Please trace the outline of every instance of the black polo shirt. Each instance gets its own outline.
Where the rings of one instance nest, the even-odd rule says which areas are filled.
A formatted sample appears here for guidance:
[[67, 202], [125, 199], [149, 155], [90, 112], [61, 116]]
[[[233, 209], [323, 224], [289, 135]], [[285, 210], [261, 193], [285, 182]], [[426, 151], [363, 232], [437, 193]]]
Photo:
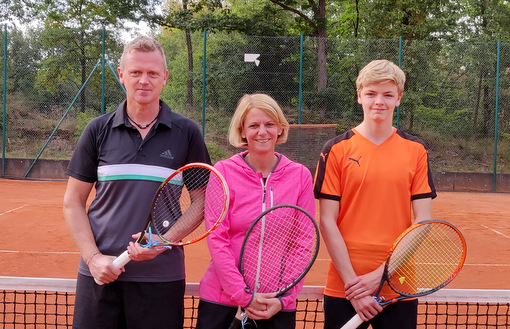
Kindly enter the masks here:
[[[126, 250], [129, 241], [133, 241], [131, 235], [142, 230], [146, 222], [153, 196], [162, 182], [179, 167], [191, 162], [201, 162], [210, 163], [210, 158], [199, 128], [195, 122], [179, 114], [175, 113], [162, 101], [157, 121], [143, 140], [138, 131], [129, 121], [126, 114], [125, 100], [116, 110], [96, 118], [89, 122], [79, 140], [66, 172], [70, 176], [85, 182], [95, 183], [96, 195], [88, 211], [89, 220], [99, 249], [102, 253], [110, 255], [119, 255]], [[126, 266], [126, 272], [121, 275], [118, 280], [129, 281], [162, 282], [185, 279], [183, 247], [173, 247], [152, 260], [139, 262], [129, 262]], [[87, 265], [81, 260], [79, 270], [81, 274], [90, 275]]]

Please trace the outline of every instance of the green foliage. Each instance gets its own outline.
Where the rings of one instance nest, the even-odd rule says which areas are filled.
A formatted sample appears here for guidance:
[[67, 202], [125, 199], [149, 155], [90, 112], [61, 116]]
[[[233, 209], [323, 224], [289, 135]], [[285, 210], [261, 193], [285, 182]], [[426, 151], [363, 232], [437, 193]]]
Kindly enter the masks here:
[[498, 148], [498, 173], [504, 173], [508, 172], [508, 168], [510, 165], [510, 134], [506, 133], [502, 133], [503, 140], [499, 143]]
[[[303, 123], [336, 123], [340, 133], [362, 121], [362, 113], [356, 99], [355, 81], [358, 71], [369, 61], [376, 58], [387, 58], [397, 63], [399, 39], [402, 35], [402, 67], [408, 77], [400, 111], [400, 124], [403, 129], [425, 136], [432, 144], [436, 153], [445, 150], [444, 163], [441, 168], [457, 168], [461, 166], [462, 152], [468, 152], [470, 162], [490, 158], [490, 154], [484, 150], [493, 134], [496, 114], [496, 38], [502, 39], [499, 110], [503, 154], [507, 154], [510, 116], [510, 81], [509, 6], [506, 2], [468, 0], [446, 1], [387, 0], [331, 1], [284, 0], [236, 1], [203, 0], [169, 1], [163, 15], [157, 14], [158, 0], [52, 1], [28, 0], [13, 0], [0, 3], [1, 16], [8, 19], [14, 17], [23, 24], [31, 20], [45, 23], [37, 28], [9, 29], [8, 82], [8, 104], [16, 104], [7, 113], [26, 125], [11, 134], [21, 134], [22, 128], [40, 136], [37, 123], [49, 130], [56, 121], [51, 115], [64, 111], [96, 64], [101, 52], [101, 26], [106, 26], [106, 50], [109, 62], [118, 60], [122, 47], [119, 40], [121, 22], [143, 20], [155, 26], [170, 27], [157, 36], [165, 48], [169, 65], [169, 81], [161, 96], [175, 110], [202, 124], [203, 29], [207, 29], [206, 74], [206, 140], [223, 146], [231, 115], [240, 96], [248, 92], [266, 92], [277, 98], [292, 124], [297, 122], [297, 107], [301, 105]], [[98, 70], [77, 100], [79, 128], [72, 135], [77, 136], [86, 122], [101, 110], [101, 77]], [[106, 74], [106, 107], [111, 111], [124, 97], [108, 68]], [[302, 32], [305, 36], [302, 78], [302, 104], [298, 99], [299, 77], [299, 37]], [[261, 53], [261, 64], [245, 63], [242, 56], [247, 53]], [[318, 35], [327, 36], [324, 62], [320, 62]], [[34, 119], [26, 113], [48, 115], [52, 120]], [[212, 144], [211, 149], [220, 156], [229, 152]], [[319, 81], [325, 77], [328, 84], [319, 88]], [[188, 104], [190, 90], [194, 96], [192, 103]], [[187, 43], [185, 31], [190, 33], [191, 42]], [[459, 157], [459, 163], [451, 164]]]
[[472, 131], [470, 128], [472, 110], [466, 109], [452, 111], [450, 114], [446, 108], [434, 109], [421, 105], [416, 108], [415, 118], [416, 130], [418, 131], [423, 129], [432, 130], [444, 135], [456, 137], [466, 137], [472, 135]]
[[510, 144], [510, 133], [502, 133], [502, 137], [503, 141], [505, 141], [509, 146]]
[[410, 0], [397, 1], [389, 0], [379, 0], [377, 1], [363, 1], [360, 7], [362, 25], [359, 36], [362, 38], [392, 38], [397, 36], [401, 36], [408, 40], [416, 40], [414, 39], [426, 40], [438, 37], [442, 38], [447, 37], [455, 27], [456, 24], [462, 16], [462, 11], [459, 5], [459, 1], [450, 2], [446, 1], [424, 0], [420, 1]]
[[359, 12], [360, 1], [333, 1], [327, 3], [329, 4], [327, 9], [328, 15], [328, 36], [344, 38], [357, 38], [358, 36], [361, 22]]
[[241, 28], [244, 22], [240, 20], [238, 16], [233, 14], [228, 6], [224, 5], [222, 1], [216, 0], [188, 0], [184, 1], [168, 1], [168, 9], [165, 9], [163, 15], [154, 15], [148, 20], [158, 25], [168, 28], [191, 32], [201, 31], [205, 30], [212, 31], [220, 31], [237, 30]]
[[93, 118], [97, 117], [99, 113], [96, 110], [88, 108], [85, 112], [78, 112], [76, 115], [76, 122], [77, 120], [76, 126], [74, 132], [74, 137], [77, 141], [81, 135], [86, 126]]
[[[8, 93], [18, 98], [22, 98], [25, 100], [37, 101], [36, 93], [31, 92], [34, 84], [35, 77], [40, 67], [41, 56], [40, 49], [40, 42], [37, 36], [37, 30], [27, 29], [24, 34], [21, 30], [15, 29], [10, 29], [8, 35], [8, 48], [15, 50], [7, 53], [7, 80], [8, 78], [7, 89]], [[24, 66], [19, 64], [24, 62]], [[1, 51], [3, 54], [3, 46]]]
[[211, 160], [213, 164], [220, 160], [224, 160], [227, 156], [225, 151], [219, 144], [214, 141], [208, 141], [206, 144], [208, 149]]
[[[186, 41], [184, 32], [176, 30], [165, 31], [159, 39], [165, 51], [165, 55], [169, 64], [168, 68], [169, 72], [167, 83], [162, 92], [161, 98], [166, 101], [171, 108], [176, 109], [186, 109], [187, 95], [187, 81], [191, 74], [194, 80], [198, 80], [194, 73], [188, 71], [188, 55], [186, 51]], [[201, 34], [197, 32], [193, 34], [192, 43], [193, 49], [199, 49], [202, 43]], [[201, 51], [194, 51], [193, 55], [193, 59], [195, 63], [195, 68], [200, 63]], [[201, 84], [196, 84], [193, 94], [200, 94], [201, 88]], [[193, 105], [198, 106], [198, 103]]]

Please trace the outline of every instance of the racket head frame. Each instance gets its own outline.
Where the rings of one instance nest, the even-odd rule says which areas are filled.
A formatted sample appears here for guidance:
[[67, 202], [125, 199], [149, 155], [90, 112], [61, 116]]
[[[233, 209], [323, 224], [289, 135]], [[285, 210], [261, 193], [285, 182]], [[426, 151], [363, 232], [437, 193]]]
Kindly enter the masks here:
[[[383, 279], [374, 297], [375, 300], [382, 306], [390, 304], [400, 300], [419, 297], [431, 294], [441, 289], [451, 282], [458, 274], [463, 266], [465, 261], [467, 250], [467, 245], [464, 236], [458, 228], [445, 220], [435, 219], [421, 221], [412, 225], [399, 235], [393, 244], [386, 258], [383, 275]], [[436, 286], [425, 290], [418, 291], [415, 293], [406, 293], [395, 288], [391, 283], [389, 269], [392, 258], [396, 249], [410, 233], [418, 229], [423, 229], [424, 226], [429, 226], [432, 225], [443, 225], [455, 233], [458, 240], [462, 246], [462, 253], [455, 270], [446, 279]], [[382, 296], [378, 296], [383, 286], [384, 282], [387, 282], [391, 289], [401, 296], [388, 300], [387, 300]]]
[[[221, 187], [223, 191], [222, 210], [215, 222], [205, 233], [198, 237], [183, 241], [171, 241], [166, 238], [156, 230], [155, 231], [164, 244], [175, 246], [189, 245], [202, 240], [215, 229], [216, 229], [225, 217], [228, 211], [230, 199], [230, 195], [227, 183], [222, 174], [215, 168], [211, 165], [205, 163], [193, 162], [185, 165], [179, 168], [161, 183], [152, 201], [150, 214], [144, 232], [148, 230], [152, 222], [152, 214], [158, 202], [159, 197], [166, 185], [170, 183], [173, 179], [187, 170], [194, 169], [203, 169], [207, 170], [218, 179], [221, 184]], [[143, 236], [141, 236], [142, 240]]]
[[[240, 253], [238, 268], [244, 279], [245, 275], [245, 270], [243, 264], [246, 244], [250, 237], [249, 236], [260, 220], [261, 220], [269, 213], [282, 207], [292, 208], [303, 213], [310, 221], [313, 224], [315, 237], [314, 248], [308, 265], [302, 273], [289, 284], [283, 288], [275, 291], [276, 297], [280, 297], [302, 280], [307, 273], [309, 272], [318, 255], [320, 244], [319, 228], [314, 218], [304, 209], [296, 205], [290, 204], [279, 204], [265, 210], [260, 214], [257, 217], [250, 226], [244, 237]], [[249, 293], [253, 293], [256, 291], [255, 287], [246, 286], [245, 291]]]

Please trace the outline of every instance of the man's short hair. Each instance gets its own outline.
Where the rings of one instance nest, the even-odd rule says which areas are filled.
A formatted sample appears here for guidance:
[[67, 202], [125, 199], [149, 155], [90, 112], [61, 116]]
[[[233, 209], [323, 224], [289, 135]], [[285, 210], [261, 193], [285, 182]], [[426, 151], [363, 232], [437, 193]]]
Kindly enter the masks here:
[[120, 57], [119, 68], [123, 69], [125, 55], [134, 50], [145, 52], [159, 51], [162, 56], [165, 68], [165, 71], [168, 70], [166, 59], [163, 48], [159, 42], [154, 39], [147, 36], [142, 36], [137, 37], [125, 45], [121, 58]]
[[403, 94], [406, 77], [404, 72], [396, 65], [393, 62], [383, 59], [372, 61], [365, 66], [359, 73], [356, 83], [357, 90], [358, 92], [365, 86], [372, 83], [377, 83], [389, 81], [395, 83], [398, 89], [399, 94]]
[[262, 110], [274, 120], [282, 128], [282, 132], [277, 139], [276, 144], [284, 144], [287, 140], [288, 134], [290, 127], [280, 107], [272, 97], [266, 94], [257, 93], [259, 94], [245, 94], [239, 101], [232, 119], [231, 120], [229, 131], [229, 138], [228, 136], [229, 143], [235, 147], [247, 147], [247, 139], [242, 137], [242, 133], [244, 121], [245, 118], [250, 109], [255, 108]]

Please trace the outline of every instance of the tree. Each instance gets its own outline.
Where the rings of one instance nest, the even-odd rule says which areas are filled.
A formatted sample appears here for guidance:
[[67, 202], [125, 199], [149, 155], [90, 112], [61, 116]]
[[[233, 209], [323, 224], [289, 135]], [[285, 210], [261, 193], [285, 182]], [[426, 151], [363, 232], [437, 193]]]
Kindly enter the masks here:
[[424, 0], [420, 1], [412, 0], [365, 0], [360, 7], [362, 21], [364, 22], [360, 35], [361, 38], [389, 38], [402, 37], [406, 40], [418, 40], [447, 39], [451, 37], [455, 38], [454, 32], [460, 18], [461, 8], [458, 1], [436, 0]]
[[[465, 10], [463, 14], [462, 24], [459, 24], [459, 34], [469, 41], [491, 41], [499, 39], [508, 40], [510, 37], [510, 6], [507, 1], [491, 0], [483, 0], [479, 1], [465, 0], [463, 3]], [[490, 74], [489, 68], [495, 68], [495, 52], [496, 46], [492, 52], [493, 56], [487, 56], [484, 54], [473, 54], [474, 63], [479, 63], [477, 68], [478, 72], [478, 80], [475, 84], [477, 87], [477, 96], [475, 101], [472, 126], [475, 133], [478, 126], [480, 111], [482, 107], [482, 117], [480, 131], [481, 135], [485, 137], [489, 136], [490, 132], [489, 123], [494, 122], [493, 104], [490, 104], [491, 97], [495, 92], [491, 86], [495, 86], [495, 76]]]
[[[152, 23], [168, 28], [174, 28], [182, 30], [186, 33], [189, 63], [188, 70], [193, 71], [192, 57], [193, 58], [192, 44], [189, 37], [191, 32], [204, 30], [213, 31], [238, 31], [250, 35], [286, 35], [292, 30], [317, 38], [318, 90], [319, 95], [327, 86], [326, 33], [326, 0], [321, 0], [317, 2], [310, 0], [297, 3], [292, 0], [281, 1], [269, 0], [257, 2], [227, 2], [216, 0], [200, 0], [194, 1], [186, 0], [177, 3], [173, 1], [169, 2], [169, 10], [161, 15], [156, 15], [150, 19]], [[294, 18], [294, 24], [282, 24], [288, 22], [276, 8], [282, 8]], [[192, 106], [192, 81], [191, 76], [188, 81], [188, 106]], [[326, 102], [322, 100], [319, 105], [320, 111], [324, 116], [326, 107]], [[279, 17], [276, 19], [269, 19], [272, 17]]]
[[193, 55], [193, 44], [191, 38], [192, 32], [207, 30], [223, 30], [228, 29], [228, 21], [232, 19], [227, 8], [225, 8], [220, 0], [184, 0], [180, 1], [170, 0], [167, 2], [168, 8], [160, 13], [151, 12], [153, 13], [144, 12], [142, 16], [152, 25], [160, 26], [169, 29], [178, 29], [184, 31], [186, 39], [186, 44], [188, 56], [187, 102], [188, 109], [192, 108], [194, 103], [193, 90], [193, 78], [192, 74], [194, 70]]
[[[93, 2], [83, 1], [63, 1], [61, 2], [51, 2], [44, 6], [39, 7], [45, 17], [45, 27], [41, 37], [43, 49], [52, 55], [43, 61], [39, 81], [49, 88], [54, 88], [67, 81], [72, 81], [76, 84], [78, 89], [84, 84], [91, 70], [101, 57], [102, 43], [101, 27], [112, 21], [110, 17], [102, 16], [102, 9]], [[107, 51], [112, 55], [118, 52], [119, 47], [118, 38], [114, 32], [105, 32]], [[85, 113], [87, 101], [87, 93], [85, 88], [80, 95], [80, 111]], [[74, 72], [80, 72], [76, 78]]]
[[360, 7], [364, 0], [355, 0], [353, 1], [335, 1], [329, 4], [328, 11], [328, 36], [347, 38], [358, 38], [361, 25], [360, 16]]
[[39, 63], [41, 59], [40, 48], [40, 41], [37, 37], [37, 31], [30, 29], [23, 32], [17, 28], [8, 29], [8, 49], [14, 50], [7, 54], [7, 90], [8, 94], [15, 96], [18, 100], [33, 100], [36, 98], [33, 92], [33, 85], [37, 71], [39, 70]]
[[[107, 27], [110, 31], [106, 32], [106, 50], [113, 58], [119, 51], [120, 28], [122, 23], [121, 18], [124, 17], [134, 19], [136, 15], [129, 3], [134, 1], [106, 1], [82, 0], [77, 1], [59, 0], [54, 1], [32, 0], [21, 1], [15, 0], [10, 8], [12, 17], [23, 24], [30, 22], [37, 22], [40, 29], [41, 52], [44, 56], [40, 64], [40, 69], [37, 73], [36, 82], [41, 94], [59, 94], [62, 100], [70, 96], [73, 92], [65, 85], [70, 83], [76, 86], [74, 93], [84, 84], [88, 75], [101, 56], [101, 27]], [[81, 112], [85, 111], [87, 100], [87, 88], [80, 95], [79, 105]], [[143, 0], [135, 0], [136, 3], [147, 2]]]
[[[326, 39], [327, 33], [326, 0], [309, 0], [305, 1], [287, 0], [280, 1], [276, 0], [268, 0], [271, 2], [290, 12], [295, 15], [297, 23], [307, 35], [317, 38], [317, 86], [319, 95], [327, 86], [327, 58]], [[326, 104], [325, 100], [320, 100], [318, 104], [318, 110], [322, 117], [324, 117], [326, 113]]]

